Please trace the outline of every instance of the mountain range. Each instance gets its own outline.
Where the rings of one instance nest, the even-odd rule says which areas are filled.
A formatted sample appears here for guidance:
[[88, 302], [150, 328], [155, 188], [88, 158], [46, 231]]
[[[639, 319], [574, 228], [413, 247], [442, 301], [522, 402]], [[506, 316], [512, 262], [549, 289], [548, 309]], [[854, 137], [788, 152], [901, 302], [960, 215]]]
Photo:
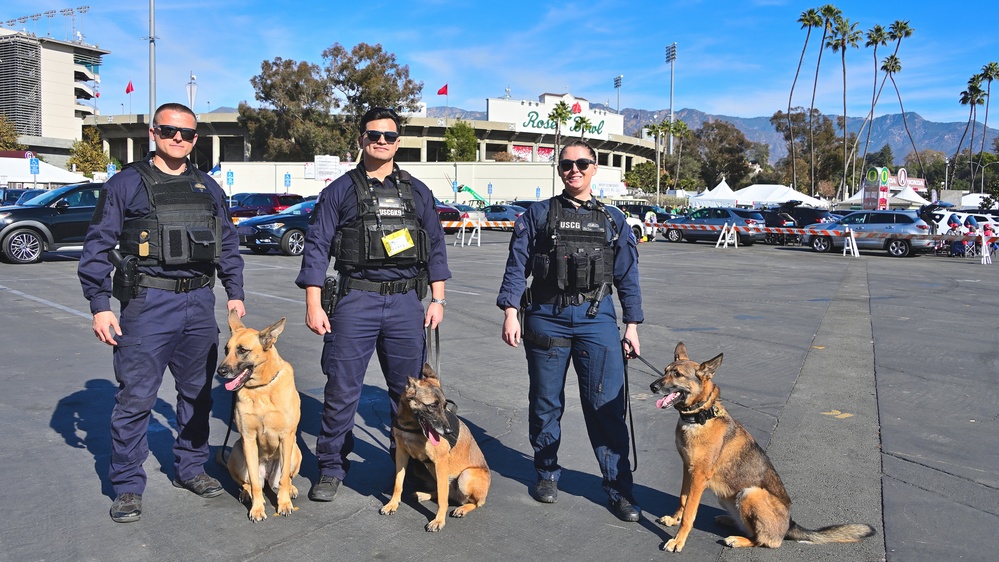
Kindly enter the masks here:
[[[704, 123], [716, 120], [729, 122], [742, 132], [749, 141], [767, 144], [770, 148], [770, 163], [774, 163], [787, 155], [787, 146], [783, 138], [771, 125], [769, 116], [754, 117], [750, 118], [708, 114], [694, 109], [685, 108], [674, 112], [674, 119], [683, 120], [692, 131], [700, 128]], [[952, 157], [967, 126], [967, 122], [940, 123], [925, 120], [918, 113], [906, 112], [905, 117], [917, 148], [921, 151], [929, 149], [942, 152]], [[897, 166], [903, 164], [906, 156], [912, 151], [912, 145], [905, 130], [901, 113], [884, 115], [874, 118], [868, 152], [876, 152], [886, 144], [890, 146]], [[624, 135], [635, 136], [641, 128], [656, 121], [655, 115], [668, 115], [669, 109], [651, 110], [624, 108]], [[467, 111], [453, 107], [427, 107], [427, 117], [439, 117], [460, 118], [466, 120], [486, 120], [485, 111]], [[992, 141], [999, 136], [999, 129], [989, 127], [985, 146], [987, 151], [993, 151]], [[856, 133], [864, 123], [864, 118], [847, 117], [849, 131]], [[982, 124], [976, 122], [975, 152], [981, 149], [981, 134]], [[971, 136], [970, 128], [962, 146], [962, 150], [968, 147]], [[610, 111], [614, 110], [601, 104], [591, 104], [594, 108]], [[837, 116], [829, 115], [835, 124]]]

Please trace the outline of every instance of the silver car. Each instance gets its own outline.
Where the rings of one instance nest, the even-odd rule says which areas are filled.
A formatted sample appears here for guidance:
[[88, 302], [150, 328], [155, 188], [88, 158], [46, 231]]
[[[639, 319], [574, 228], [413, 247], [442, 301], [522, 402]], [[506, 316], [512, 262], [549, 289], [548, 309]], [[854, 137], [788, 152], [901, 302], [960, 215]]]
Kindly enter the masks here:
[[[817, 252], [829, 252], [835, 248], [843, 248], [847, 227], [857, 233], [856, 242], [857, 250], [885, 250], [893, 257], [905, 257], [918, 252], [932, 252], [934, 247], [934, 240], [927, 238], [914, 238], [913, 236], [932, 234], [932, 230], [928, 224], [917, 216], [916, 211], [896, 210], [870, 211], [853, 212], [834, 222], [809, 225], [804, 228], [806, 233], [802, 237], [802, 245], [809, 245]], [[832, 235], [828, 231], [837, 231], [840, 235]]]
[[759, 211], [751, 209], [719, 207], [698, 209], [687, 215], [671, 219], [660, 225], [661, 230], [668, 241], [673, 242], [685, 241], [694, 242], [698, 240], [715, 241], [719, 239], [721, 228], [726, 225], [746, 228], [738, 233], [738, 242], [742, 245], [751, 245], [756, 242], [764, 242], [765, 238], [765, 218]]

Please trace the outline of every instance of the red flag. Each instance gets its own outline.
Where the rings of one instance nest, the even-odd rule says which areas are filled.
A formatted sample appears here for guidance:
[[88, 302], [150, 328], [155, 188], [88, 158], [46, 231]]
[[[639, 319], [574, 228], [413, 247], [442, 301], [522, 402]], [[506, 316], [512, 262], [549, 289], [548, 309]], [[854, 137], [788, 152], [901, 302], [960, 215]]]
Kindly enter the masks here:
[[125, 90], [125, 93], [128, 94], [132, 93], [134, 90], [134, 88], [131, 80], [129, 82]]
[[448, 84], [446, 84], [436, 92], [439, 95], [447, 95], [448, 93]]

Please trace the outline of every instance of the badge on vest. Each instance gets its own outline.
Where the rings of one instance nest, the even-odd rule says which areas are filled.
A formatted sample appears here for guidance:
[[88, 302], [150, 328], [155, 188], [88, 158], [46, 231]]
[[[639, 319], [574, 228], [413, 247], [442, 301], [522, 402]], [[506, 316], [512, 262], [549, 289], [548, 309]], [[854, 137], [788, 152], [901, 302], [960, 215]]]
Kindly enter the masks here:
[[200, 182], [196, 182], [194, 183], [193, 184], [193, 189], [196, 191], [204, 191], [207, 189], [205, 184], [204, 184]]
[[388, 256], [393, 256], [399, 253], [414, 247], [415, 245], [408, 228], [404, 228], [383, 237], [382, 242]]

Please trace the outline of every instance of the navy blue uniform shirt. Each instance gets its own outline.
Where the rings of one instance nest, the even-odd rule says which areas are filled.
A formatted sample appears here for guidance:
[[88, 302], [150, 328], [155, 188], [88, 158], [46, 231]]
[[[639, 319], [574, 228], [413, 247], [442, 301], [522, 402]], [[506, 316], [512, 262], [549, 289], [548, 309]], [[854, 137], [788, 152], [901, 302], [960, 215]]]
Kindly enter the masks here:
[[[516, 221], [510, 243], [508, 257], [501, 286], [496, 303], [499, 308], [520, 307], [521, 298], [527, 286], [527, 279], [530, 275], [537, 238], [547, 235], [550, 198], [533, 204]], [[619, 234], [614, 246], [614, 283], [622, 309], [623, 321], [627, 323], [642, 323], [644, 319], [639, 281], [637, 244], [622, 212], [618, 208], [607, 207]], [[555, 199], [570, 213], [587, 214], [588, 210], [575, 208], [566, 198], [560, 196]], [[608, 240], [612, 237], [608, 231]]]
[[[112, 287], [111, 275], [113, 268], [109, 258], [109, 251], [116, 247], [125, 221], [134, 218], [140, 218], [150, 211], [148, 195], [140, 176], [134, 167], [128, 167], [111, 177], [104, 185], [98, 205], [104, 205], [95, 210], [95, 219], [89, 227], [78, 267], [78, 273], [85, 297], [89, 300], [92, 313], [111, 310], [110, 302]], [[243, 300], [243, 260], [239, 252], [239, 239], [229, 214], [224, 191], [214, 180], [188, 163], [188, 171], [197, 175], [198, 179], [206, 185], [213, 199], [213, 213], [221, 219], [222, 227], [221, 255], [218, 263], [146, 266], [139, 267], [139, 272], [156, 277], [175, 278], [189, 278], [211, 274], [213, 266], [230, 300]]]
[[[301, 268], [295, 283], [300, 287], [322, 286], [330, 263], [330, 247], [339, 228], [358, 219], [357, 199], [352, 180], [348, 174], [344, 174], [323, 189], [317, 200], [306, 236]], [[430, 282], [448, 280], [451, 276], [447, 263], [445, 238], [430, 189], [418, 179], [412, 178], [412, 190], [419, 224], [427, 233], [430, 245], [428, 264]], [[403, 268], [366, 268], [353, 272], [351, 276], [373, 281], [390, 281], [415, 278], [419, 270], [417, 266]], [[385, 186], [393, 185], [392, 176], [387, 176]], [[343, 272], [338, 266], [337, 271]]]

